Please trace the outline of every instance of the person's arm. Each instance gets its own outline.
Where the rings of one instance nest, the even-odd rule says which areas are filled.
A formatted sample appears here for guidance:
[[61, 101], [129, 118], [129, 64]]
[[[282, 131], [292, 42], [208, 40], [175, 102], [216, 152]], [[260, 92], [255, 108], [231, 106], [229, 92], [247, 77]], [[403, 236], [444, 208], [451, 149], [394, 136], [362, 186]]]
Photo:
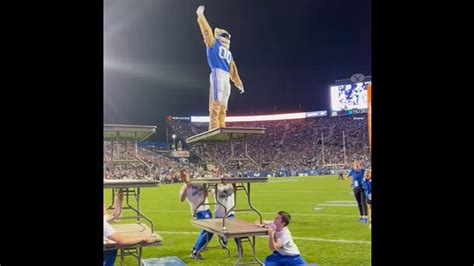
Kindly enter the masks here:
[[268, 234], [268, 246], [271, 251], [281, 248], [282, 245], [281, 244], [279, 240], [275, 241], [274, 235], [275, 233], [274, 229], [271, 227], [269, 227], [267, 232]]
[[104, 217], [104, 226], [103, 224], [104, 235], [107, 239], [112, 240], [116, 242], [120, 245], [129, 245], [143, 242], [146, 243], [150, 243], [155, 241], [156, 240], [154, 234], [153, 236], [141, 237], [135, 237], [125, 236], [119, 233], [106, 221], [105, 216]]
[[213, 37], [212, 29], [204, 15], [204, 6], [200, 5], [196, 11], [198, 24], [200, 28], [204, 41], [204, 42], [209, 49], [214, 43], [214, 35]]
[[112, 218], [113, 217], [109, 214], [108, 213], [108, 212], [105, 205], [104, 204], [103, 209], [104, 216], [107, 222], [111, 220]]
[[122, 208], [123, 192], [120, 190], [117, 194], [115, 200], [115, 209], [111, 220], [113, 220], [118, 219], [121, 215]]
[[239, 76], [236, 64], [234, 60], [232, 60], [230, 64], [230, 78], [235, 85], [240, 91], [242, 93], [244, 93], [244, 89], [243, 84]]
[[180, 192], [180, 201], [183, 202], [186, 198], [186, 193], [188, 188], [188, 184], [184, 183], [186, 184], [183, 184], [183, 185]]
[[351, 177], [351, 186], [355, 185], [354, 184], [353, 170], [352, 169], [348, 172], [347, 176], [350, 177]]
[[362, 184], [361, 184], [363, 189], [364, 189], [366, 195], [367, 193], [367, 180], [364, 176], [362, 180]]
[[255, 223], [257, 225], [262, 227], [266, 227], [270, 226], [274, 227], [273, 225], [273, 221], [269, 220], [262, 220], [262, 224], [260, 224], [260, 220], [256, 220]]
[[116, 232], [107, 237], [107, 238], [116, 242], [120, 245], [131, 245], [141, 243], [151, 243], [155, 241], [157, 239], [153, 236], [143, 237], [135, 237], [125, 236], [117, 232]]

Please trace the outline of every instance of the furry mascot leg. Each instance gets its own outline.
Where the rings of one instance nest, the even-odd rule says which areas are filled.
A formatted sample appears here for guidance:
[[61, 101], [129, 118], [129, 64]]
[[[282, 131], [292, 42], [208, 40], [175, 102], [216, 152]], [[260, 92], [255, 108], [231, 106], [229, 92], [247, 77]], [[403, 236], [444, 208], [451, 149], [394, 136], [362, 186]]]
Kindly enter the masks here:
[[225, 128], [225, 121], [227, 108], [226, 108], [223, 106], [222, 105], [219, 113], [219, 127], [223, 128], [224, 126]]
[[219, 116], [222, 107], [220, 102], [214, 101], [210, 104], [209, 114], [210, 112], [209, 119], [210, 117], [209, 126], [209, 130], [220, 127], [219, 126]]

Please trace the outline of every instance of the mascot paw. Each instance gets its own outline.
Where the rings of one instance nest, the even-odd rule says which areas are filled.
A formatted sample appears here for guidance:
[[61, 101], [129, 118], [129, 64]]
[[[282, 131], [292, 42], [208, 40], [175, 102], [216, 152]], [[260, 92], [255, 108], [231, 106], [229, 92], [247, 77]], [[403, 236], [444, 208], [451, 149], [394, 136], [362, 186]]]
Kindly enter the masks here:
[[202, 5], [198, 7], [196, 11], [196, 13], [199, 17], [199, 15], [204, 15], [204, 13], [205, 7]]
[[244, 91], [244, 87], [243, 86], [239, 86], [238, 89], [240, 90], [240, 94], [242, 94], [246, 91]]

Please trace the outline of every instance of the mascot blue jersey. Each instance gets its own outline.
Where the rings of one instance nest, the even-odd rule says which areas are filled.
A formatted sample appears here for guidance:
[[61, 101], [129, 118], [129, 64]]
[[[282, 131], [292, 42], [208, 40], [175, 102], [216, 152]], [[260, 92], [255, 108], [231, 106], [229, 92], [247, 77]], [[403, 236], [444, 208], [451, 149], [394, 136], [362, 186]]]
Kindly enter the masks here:
[[206, 48], [208, 63], [211, 69], [220, 69], [225, 71], [228, 72], [230, 71], [230, 64], [232, 60], [232, 55], [230, 51], [225, 47], [216, 39], [214, 39], [214, 43], [211, 48]]

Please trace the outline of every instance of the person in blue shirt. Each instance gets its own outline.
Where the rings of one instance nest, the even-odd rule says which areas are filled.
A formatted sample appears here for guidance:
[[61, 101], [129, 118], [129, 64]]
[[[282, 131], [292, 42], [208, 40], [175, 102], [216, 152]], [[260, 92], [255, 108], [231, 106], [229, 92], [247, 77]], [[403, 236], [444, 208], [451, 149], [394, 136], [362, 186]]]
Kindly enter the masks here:
[[371, 205], [372, 193], [371, 186], [372, 188], [371, 181], [372, 183], [371, 176], [371, 169], [366, 169], [365, 174], [363, 181], [363, 186], [366, 199], [368, 214], [369, 228], [371, 228]]
[[366, 223], [368, 223], [366, 203], [366, 197], [364, 191], [363, 184], [362, 186], [363, 178], [365, 173], [365, 169], [361, 168], [361, 164], [359, 160], [355, 160], [353, 164], [353, 168], [349, 171], [348, 176], [352, 176], [352, 189], [358, 205], [360, 215], [359, 222]]

